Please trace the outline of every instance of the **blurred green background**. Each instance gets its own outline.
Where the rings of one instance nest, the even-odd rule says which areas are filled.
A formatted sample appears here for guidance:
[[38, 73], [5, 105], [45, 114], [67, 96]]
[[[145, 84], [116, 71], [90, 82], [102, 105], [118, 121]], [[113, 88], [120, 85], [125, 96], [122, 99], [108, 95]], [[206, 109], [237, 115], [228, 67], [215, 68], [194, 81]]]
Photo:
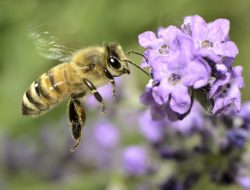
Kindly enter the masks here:
[[[249, 75], [250, 71], [248, 66], [250, 38], [250, 0], [223, 0], [219, 1], [215, 0], [206, 1], [198, 0], [146, 0], [142, 1], [130, 0], [73, 0], [69, 1], [63, 0], [25, 0], [21, 1], [9, 0], [0, 0], [0, 113], [0, 141], [4, 141], [4, 139], [17, 139], [23, 135], [31, 136], [36, 139], [41, 126], [47, 125], [60, 131], [54, 138], [59, 141], [61, 136], [67, 133], [62, 127], [66, 128], [66, 103], [61, 104], [55, 109], [49, 113], [41, 117], [34, 119], [22, 116], [20, 110], [20, 106], [23, 94], [30, 84], [33, 81], [41, 74], [57, 63], [55, 62], [46, 60], [37, 53], [32, 42], [27, 36], [27, 29], [30, 24], [42, 24], [53, 30], [54, 34], [61, 36], [71, 36], [64, 40], [73, 40], [87, 45], [94, 44], [101, 44], [107, 41], [117, 41], [123, 46], [125, 50], [136, 50], [142, 53], [143, 49], [139, 48], [137, 41], [137, 35], [146, 30], [156, 31], [159, 26], [177, 25], [181, 23], [184, 16], [198, 14], [210, 21], [220, 17], [227, 18], [231, 21], [230, 37], [238, 46], [240, 53], [235, 62], [244, 66], [245, 87], [242, 93], [243, 100], [249, 99], [250, 88], [248, 87], [250, 82]], [[47, 181], [37, 176], [25, 171], [14, 175], [7, 175], [8, 171], [5, 167], [0, 165], [0, 178], [0, 189], [82, 189], [105, 189], [104, 186], [97, 184], [105, 184], [106, 177], [83, 170], [80, 176], [76, 176], [75, 180], [63, 183], [58, 183], [51, 181]], [[147, 80], [142, 74], [133, 70], [132, 76], [127, 78], [127, 86], [124, 88], [130, 90], [130, 101], [138, 103], [140, 94], [143, 90]], [[98, 116], [100, 109], [97, 113], [90, 113], [93, 117]], [[138, 64], [140, 59], [133, 57]], [[69, 147], [65, 147], [64, 147], [67, 152]], [[81, 179], [91, 179], [82, 181]], [[0, 150], [2, 155], [4, 151]], [[8, 183], [3, 182], [6, 179]]]

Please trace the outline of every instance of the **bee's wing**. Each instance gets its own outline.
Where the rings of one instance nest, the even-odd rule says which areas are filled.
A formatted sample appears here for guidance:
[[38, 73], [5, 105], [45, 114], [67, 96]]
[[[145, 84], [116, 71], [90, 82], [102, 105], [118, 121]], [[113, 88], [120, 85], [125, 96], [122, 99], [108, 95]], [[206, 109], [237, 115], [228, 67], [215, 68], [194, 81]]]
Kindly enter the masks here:
[[49, 59], [58, 60], [62, 62], [67, 62], [71, 60], [72, 55], [77, 49], [78, 48], [73, 48], [68, 45], [65, 44], [67, 43], [63, 43], [52, 34], [48, 31], [42, 31], [40, 26], [35, 28], [29, 28], [28, 33], [29, 36], [32, 40], [39, 54], [44, 57]]

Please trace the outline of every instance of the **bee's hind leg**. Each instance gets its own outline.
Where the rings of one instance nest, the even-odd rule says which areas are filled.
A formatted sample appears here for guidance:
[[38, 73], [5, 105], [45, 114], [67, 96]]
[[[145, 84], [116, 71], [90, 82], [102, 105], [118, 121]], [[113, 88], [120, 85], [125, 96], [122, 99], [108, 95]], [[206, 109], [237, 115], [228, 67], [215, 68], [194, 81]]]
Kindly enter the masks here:
[[70, 98], [68, 105], [69, 122], [71, 129], [72, 135], [75, 140], [75, 144], [71, 151], [74, 151], [79, 147], [81, 139], [82, 131], [82, 129], [85, 123], [86, 119], [86, 115], [84, 109], [79, 100], [79, 99]]
[[85, 78], [84, 77], [83, 81], [87, 87], [95, 97], [97, 101], [99, 101], [102, 105], [102, 113], [105, 113], [105, 105], [103, 101], [103, 99], [101, 95], [97, 90], [93, 83], [87, 79]]

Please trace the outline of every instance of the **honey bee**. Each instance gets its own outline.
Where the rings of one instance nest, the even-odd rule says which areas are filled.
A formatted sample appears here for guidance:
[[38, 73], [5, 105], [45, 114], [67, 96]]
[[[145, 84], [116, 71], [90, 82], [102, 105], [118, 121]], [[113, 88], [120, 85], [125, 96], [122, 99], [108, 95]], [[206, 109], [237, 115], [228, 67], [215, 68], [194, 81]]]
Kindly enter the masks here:
[[[104, 44], [103, 46], [98, 46], [88, 47], [78, 50], [75, 52], [67, 51], [72, 55], [69, 57], [63, 57], [61, 52], [66, 52], [65, 47], [56, 45], [55, 42], [44, 43], [44, 40], [40, 40], [40, 44], [39, 48], [46, 48], [46, 44], [52, 44], [53, 48], [49, 47], [50, 54], [44, 55], [49, 58], [52, 56], [59, 60], [66, 60], [66, 61], [52, 68], [47, 72], [43, 73], [37, 80], [33, 82], [23, 96], [21, 110], [23, 115], [32, 116], [38, 116], [48, 111], [53, 107], [67, 98], [69, 98], [68, 107], [69, 126], [73, 137], [75, 141], [75, 144], [71, 151], [75, 150], [79, 147], [81, 139], [82, 129], [85, 124], [86, 116], [85, 111], [81, 103], [81, 99], [91, 92], [99, 103], [100, 102], [102, 108], [102, 112], [105, 112], [105, 105], [101, 95], [96, 88], [110, 82], [112, 84], [113, 94], [115, 96], [115, 82], [114, 78], [126, 74], [130, 74], [128, 63], [130, 63], [136, 66], [133, 62], [127, 59], [127, 57], [120, 44], [112, 42]], [[36, 34], [35, 38], [40, 39], [40, 34]]]

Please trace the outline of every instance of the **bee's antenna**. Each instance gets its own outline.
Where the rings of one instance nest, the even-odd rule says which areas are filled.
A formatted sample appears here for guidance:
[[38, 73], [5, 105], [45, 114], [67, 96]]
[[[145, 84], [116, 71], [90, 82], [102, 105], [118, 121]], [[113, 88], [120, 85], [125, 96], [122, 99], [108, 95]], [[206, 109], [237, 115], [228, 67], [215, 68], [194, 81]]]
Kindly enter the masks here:
[[150, 74], [137, 65], [131, 61], [126, 59], [123, 60], [126, 61], [126, 62], [131, 64], [137, 68], [142, 71], [147, 75], [150, 77]]
[[145, 57], [146, 56], [141, 53], [131, 50], [132, 51], [128, 51], [126, 54], [127, 56], [132, 53], [140, 56], [144, 58], [148, 64], [148, 59]]

